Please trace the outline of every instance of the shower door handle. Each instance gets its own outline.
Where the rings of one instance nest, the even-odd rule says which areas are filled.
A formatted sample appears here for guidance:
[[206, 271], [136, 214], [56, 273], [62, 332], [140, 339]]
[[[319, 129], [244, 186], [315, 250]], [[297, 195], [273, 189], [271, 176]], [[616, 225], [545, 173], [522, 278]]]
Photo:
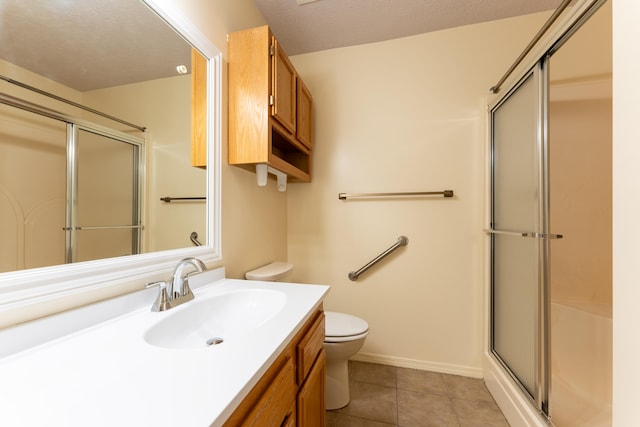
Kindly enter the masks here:
[[562, 239], [564, 235], [560, 234], [541, 233], [535, 232], [528, 232], [514, 231], [504, 230], [484, 229], [483, 231], [489, 234], [508, 235], [523, 237], [527, 237], [543, 239]]

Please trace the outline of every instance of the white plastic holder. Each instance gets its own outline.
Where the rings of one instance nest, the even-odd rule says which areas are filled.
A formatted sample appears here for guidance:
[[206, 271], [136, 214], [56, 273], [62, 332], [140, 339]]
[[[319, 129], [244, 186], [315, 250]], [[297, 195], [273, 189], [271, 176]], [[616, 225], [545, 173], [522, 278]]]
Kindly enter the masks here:
[[257, 182], [258, 186], [266, 186], [268, 173], [275, 175], [277, 179], [277, 183], [278, 191], [282, 192], [286, 191], [287, 181], [287, 174], [277, 170], [274, 168], [265, 164], [256, 164], [256, 168]]

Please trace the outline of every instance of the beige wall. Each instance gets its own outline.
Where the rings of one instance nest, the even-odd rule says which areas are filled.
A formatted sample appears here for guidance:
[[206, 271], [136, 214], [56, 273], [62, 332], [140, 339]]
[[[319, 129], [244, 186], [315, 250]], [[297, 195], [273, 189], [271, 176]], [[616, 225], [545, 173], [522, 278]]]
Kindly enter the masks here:
[[206, 1], [200, 0], [187, 0], [180, 3], [180, 8], [184, 13], [223, 53], [223, 68], [222, 167], [222, 261], [228, 278], [243, 278], [246, 271], [276, 260], [285, 260], [287, 256], [287, 194], [278, 192], [274, 181], [270, 179], [267, 187], [257, 187], [255, 173], [232, 166], [227, 165], [227, 64], [226, 35], [230, 32], [266, 24], [264, 20], [252, 1], [246, 0], [229, 2], [225, 0]]
[[[447, 30], [385, 42], [295, 56], [292, 60], [313, 94], [315, 113], [315, 145], [313, 183], [289, 185], [288, 216], [288, 258], [295, 266], [295, 281], [327, 283], [333, 285], [324, 308], [352, 313], [368, 320], [371, 332], [359, 357], [366, 360], [471, 375], [481, 376], [483, 276], [482, 244], [486, 102], [488, 92], [547, 16], [539, 14]], [[446, 189], [455, 190], [454, 199], [432, 198], [340, 201], [338, 192], [438, 191]], [[394, 243], [401, 234], [409, 237], [409, 244], [352, 283], [346, 276]]]

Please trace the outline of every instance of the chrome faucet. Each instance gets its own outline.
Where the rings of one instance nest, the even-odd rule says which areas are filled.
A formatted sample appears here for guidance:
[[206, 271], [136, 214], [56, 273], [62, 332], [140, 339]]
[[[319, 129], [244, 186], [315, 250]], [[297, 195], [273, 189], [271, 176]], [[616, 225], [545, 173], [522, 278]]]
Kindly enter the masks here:
[[[146, 285], [145, 288], [159, 286], [159, 293], [152, 307], [152, 311], [164, 311], [191, 300], [195, 298], [188, 284], [189, 277], [194, 274], [203, 272], [207, 270], [205, 264], [200, 260], [196, 258], [185, 258], [180, 261], [175, 268], [169, 282], [161, 281], [153, 282]], [[193, 267], [196, 270], [185, 274], [185, 270], [189, 267]]]
[[[169, 296], [173, 291], [173, 298], [188, 297], [189, 300], [193, 298], [193, 294], [188, 284], [188, 279], [191, 274], [200, 273], [206, 271], [206, 267], [202, 261], [196, 258], [185, 258], [178, 263], [173, 273], [169, 287]], [[194, 267], [196, 271], [184, 275], [184, 270], [190, 266]]]

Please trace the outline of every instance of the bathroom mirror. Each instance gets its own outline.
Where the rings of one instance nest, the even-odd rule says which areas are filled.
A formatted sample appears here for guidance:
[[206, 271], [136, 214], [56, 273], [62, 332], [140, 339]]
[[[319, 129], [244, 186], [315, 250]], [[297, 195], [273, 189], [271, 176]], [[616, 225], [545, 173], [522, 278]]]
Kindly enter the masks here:
[[[87, 275], [96, 278], [72, 285], [75, 290], [98, 282], [103, 269], [124, 271], [131, 266], [150, 269], [185, 255], [217, 260], [219, 252], [219, 179], [220, 51], [184, 17], [172, 2], [157, 0], [89, 0], [41, 1], [1, 0], [0, 13], [0, 96], [23, 106], [0, 104], [0, 134], [4, 134], [3, 168], [21, 163], [11, 175], [0, 179], [0, 233], [12, 243], [0, 247], [4, 268], [0, 268], [0, 310], [15, 297], [22, 300], [44, 281], [50, 288]], [[84, 224], [87, 234], [102, 234], [111, 237], [124, 233], [130, 241], [141, 235], [137, 244], [126, 243], [114, 252], [105, 251], [104, 238], [96, 244], [82, 237], [70, 239], [79, 246], [95, 246], [72, 260], [79, 262], [65, 265], [70, 238], [60, 249], [60, 231], [72, 228], [58, 222], [69, 216], [69, 206], [91, 206], [97, 213]], [[205, 111], [194, 125], [205, 130], [206, 162], [201, 168], [191, 164], [192, 90], [192, 64], [199, 57], [204, 77]], [[115, 219], [103, 217], [125, 193], [129, 207]], [[123, 179], [125, 192], [109, 199], [91, 195], [115, 193], [103, 185]], [[53, 250], [37, 245], [49, 242], [56, 234], [56, 261], [26, 262], [44, 257]], [[70, 161], [68, 138], [76, 141], [79, 167]], [[84, 203], [69, 201], [70, 185], [76, 185]], [[125, 157], [112, 162], [113, 153], [103, 148], [116, 145], [126, 147], [116, 155]], [[21, 159], [8, 157], [7, 153], [26, 147]], [[35, 193], [41, 189], [41, 200], [27, 198]], [[56, 231], [43, 231], [52, 222]], [[81, 171], [68, 178], [73, 167]], [[69, 122], [79, 127], [70, 131]], [[192, 238], [195, 231], [199, 247]]]

